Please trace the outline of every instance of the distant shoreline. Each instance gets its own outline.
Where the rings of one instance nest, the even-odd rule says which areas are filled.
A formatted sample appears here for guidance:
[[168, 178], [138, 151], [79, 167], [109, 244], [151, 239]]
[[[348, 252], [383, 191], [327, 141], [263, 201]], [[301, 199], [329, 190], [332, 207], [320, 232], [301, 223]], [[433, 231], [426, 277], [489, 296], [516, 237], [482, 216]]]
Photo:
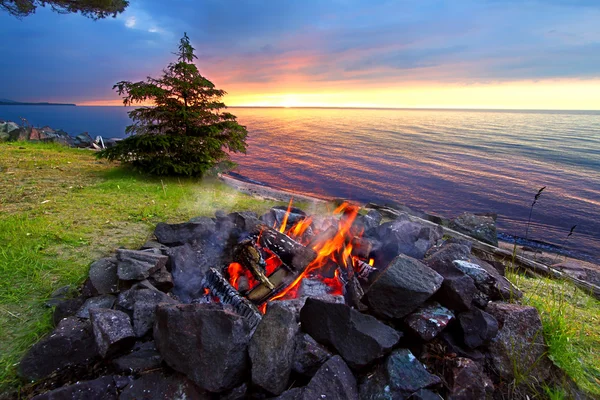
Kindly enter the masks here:
[[27, 102], [6, 102], [0, 101], [0, 105], [5, 106], [58, 106], [71, 106], [75, 107], [76, 105], [77, 104], [65, 103], [55, 103], [43, 102], [39, 103]]

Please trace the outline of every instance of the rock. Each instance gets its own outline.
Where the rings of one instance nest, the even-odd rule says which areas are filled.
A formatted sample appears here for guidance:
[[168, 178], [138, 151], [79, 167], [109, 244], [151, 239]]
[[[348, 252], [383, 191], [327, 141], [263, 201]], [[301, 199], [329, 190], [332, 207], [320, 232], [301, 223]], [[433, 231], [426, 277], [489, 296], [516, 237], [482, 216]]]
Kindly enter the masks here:
[[135, 335], [138, 337], [142, 337], [152, 329], [155, 320], [156, 308], [160, 303], [176, 304], [177, 302], [167, 295], [157, 290], [142, 288], [133, 291], [131, 294], [133, 302], [133, 324]]
[[552, 364], [547, 356], [547, 349], [544, 339], [542, 326], [539, 314], [534, 307], [503, 303], [490, 303], [486, 311], [498, 320], [499, 330], [495, 338], [489, 346], [489, 360], [491, 369], [501, 378], [508, 380], [514, 379], [516, 366], [521, 377], [530, 377], [538, 383], [542, 383], [549, 378]]
[[0, 132], [0, 143], [9, 141], [10, 139], [10, 135], [6, 132]]
[[168, 260], [168, 257], [161, 254], [156, 254], [144, 251], [119, 249], [117, 251], [117, 258], [118, 262], [117, 267], [117, 273], [119, 278], [126, 281], [135, 280], [142, 280], [147, 278], [152, 274], [165, 266]]
[[366, 233], [376, 229], [381, 223], [383, 217], [379, 211], [372, 209], [370, 210], [369, 210], [367, 214], [363, 217], [364, 231]]
[[249, 343], [248, 349], [252, 367], [252, 383], [274, 394], [281, 394], [288, 386], [288, 382], [294, 360], [295, 344], [295, 337], [298, 330], [298, 326], [294, 313], [286, 308], [275, 303], [271, 303], [262, 319], [258, 325]]
[[413, 313], [406, 317], [404, 321], [406, 325], [413, 334], [425, 341], [431, 340], [447, 327], [446, 326], [454, 319], [454, 314], [448, 309], [434, 302], [419, 308]]
[[91, 264], [89, 272], [89, 278], [92, 285], [99, 294], [111, 294], [119, 292], [119, 285], [117, 273], [117, 260], [113, 258], [102, 258]]
[[441, 344], [446, 348], [446, 354], [453, 354], [462, 357], [468, 358], [479, 362], [484, 360], [484, 354], [476, 349], [470, 349], [466, 347], [462, 341], [462, 334], [459, 339], [457, 337], [459, 333], [458, 331], [453, 333], [446, 331], [440, 334], [435, 340], [440, 339]]
[[130, 348], [135, 343], [135, 337], [129, 316], [123, 312], [115, 310], [106, 309], [92, 308], [89, 312], [96, 344], [100, 355], [105, 358], [113, 355]]
[[29, 133], [26, 129], [19, 127], [19, 128], [12, 130], [8, 132], [9, 136], [9, 141], [25, 141], [29, 138]]
[[64, 367], [76, 365], [89, 365], [98, 355], [90, 321], [83, 321], [74, 317], [69, 317], [62, 320], [52, 333], [33, 345], [20, 362], [19, 367], [19, 374], [28, 380], [39, 380]]
[[297, 295], [299, 299], [313, 298], [325, 301], [336, 303], [345, 303], [344, 297], [340, 295], [331, 294], [332, 288], [322, 281], [323, 280], [306, 278], [300, 282], [298, 289]]
[[482, 367], [474, 361], [467, 358], [458, 357], [451, 360], [451, 367], [446, 369], [446, 380], [449, 392], [447, 398], [450, 400], [466, 400], [490, 398], [494, 391], [493, 383], [485, 374]]
[[234, 313], [231, 308], [218, 304], [186, 304], [170, 305], [162, 304], [157, 308], [156, 321], [154, 327], [154, 336], [157, 347], [165, 362], [172, 368], [183, 373], [201, 388], [213, 392], [221, 392], [235, 387], [243, 383], [248, 364], [247, 348], [250, 337], [250, 329], [244, 318]]
[[318, 342], [335, 349], [352, 368], [359, 368], [365, 366], [386, 353], [397, 343], [401, 336], [400, 332], [380, 322], [372, 316], [363, 314], [343, 304], [336, 304], [309, 298], [302, 309], [300, 316], [302, 330], [310, 335]]
[[472, 308], [473, 302], [478, 292], [474, 282], [472, 278], [466, 275], [455, 276], [445, 277], [441, 287], [435, 295], [435, 299], [445, 306], [456, 311], [466, 311]]
[[253, 231], [256, 226], [263, 222], [258, 219], [258, 215], [253, 212], [247, 211], [245, 212], [235, 212], [228, 215], [228, 218], [241, 230], [245, 232], [249, 232]]
[[472, 237], [481, 241], [497, 247], [498, 243], [496, 224], [497, 214], [474, 214], [465, 212], [461, 215], [453, 219], [449, 223], [449, 228]]
[[156, 228], [154, 233], [160, 243], [170, 246], [177, 245], [182, 245], [186, 243], [190, 243], [206, 239], [214, 233], [216, 228], [216, 224], [211, 218], [205, 217], [200, 217], [192, 222], [177, 224], [171, 224], [161, 223], [157, 224]]
[[378, 365], [373, 373], [365, 376], [359, 387], [361, 400], [390, 399], [406, 399], [413, 393], [421, 389], [433, 386], [441, 383], [441, 379], [438, 377], [429, 373], [425, 368], [408, 349], [397, 349], [388, 356], [383, 364]]
[[85, 132], [75, 136], [74, 141], [74, 145], [77, 147], [82, 148], [91, 147], [94, 142], [94, 141], [91, 137], [87, 132]]
[[341, 357], [336, 355], [332, 357], [325, 363], [324, 363], [304, 389], [301, 398], [305, 400], [319, 399], [336, 400], [359, 400], [357, 388], [356, 380], [351, 371]]
[[377, 229], [377, 235], [382, 243], [381, 251], [381, 259], [387, 261], [391, 260], [398, 255], [403, 254], [418, 259], [422, 259], [426, 253], [443, 235], [443, 230], [440, 226], [435, 227], [425, 226], [409, 220], [405, 217], [379, 225]]
[[193, 249], [191, 245], [186, 243], [185, 245], [172, 248], [168, 251], [171, 261], [171, 270], [174, 286], [172, 291], [182, 302], [187, 303], [194, 299], [202, 296], [204, 292], [202, 285], [202, 281], [212, 264], [205, 261], [199, 252]]
[[33, 400], [104, 400], [117, 399], [117, 389], [114, 378], [111, 376], [105, 376], [94, 380], [78, 382], [72, 385], [62, 387], [33, 397]]
[[148, 240], [141, 246], [140, 250], [154, 249], [158, 249], [161, 253], [165, 254], [169, 247], [158, 242], [159, 241], [152, 240]]
[[398, 255], [386, 268], [379, 272], [364, 295], [363, 300], [375, 314], [387, 318], [401, 318], [412, 312], [428, 299], [441, 287], [444, 278], [422, 263], [405, 255]]
[[219, 398], [219, 400], [244, 400], [248, 398], [247, 393], [248, 389], [248, 385], [244, 382], [243, 384], [237, 387], [226, 393], [222, 394]]
[[443, 398], [438, 394], [430, 390], [426, 389], [420, 389], [420, 390], [412, 394], [408, 399], [409, 400], [443, 400]]
[[293, 371], [302, 375], [312, 377], [322, 365], [326, 361], [334, 355], [325, 347], [316, 342], [311, 336], [305, 333], [299, 332], [298, 333], [295, 340], [296, 344], [293, 363], [292, 366]]
[[498, 331], [498, 323], [494, 317], [486, 312], [476, 308], [473, 309], [473, 310], [459, 314], [458, 321], [463, 333], [463, 340], [466, 346], [473, 349], [488, 343], [495, 337]]
[[279, 396], [275, 398], [271, 399], [274, 400], [302, 400], [303, 398], [304, 388], [300, 388], [296, 387], [286, 391]]
[[166, 293], [172, 290], [174, 284], [172, 276], [170, 272], [165, 268], [167, 267], [163, 267], [152, 274], [148, 279], [151, 284], [159, 290]]
[[49, 299], [44, 303], [48, 307], [54, 307], [62, 302], [67, 299], [73, 298], [77, 295], [78, 291], [73, 286], [69, 285], [65, 285], [57, 289], [52, 292]]
[[112, 308], [115, 302], [116, 298], [114, 295], [108, 294], [89, 298], [85, 302], [77, 312], [76, 316], [80, 318], [90, 318], [90, 309], [95, 308], [99, 308], [108, 309]]
[[194, 384], [183, 375], [179, 374], [175, 374], [167, 376], [162, 372], [153, 372], [143, 375], [127, 386], [119, 396], [119, 400], [209, 400], [211, 397], [207, 394], [202, 393]]
[[131, 374], [132, 373], [138, 374], [148, 370], [159, 368], [162, 361], [161, 357], [157, 350], [153, 341], [141, 343], [134, 346], [132, 352], [126, 355], [120, 357], [113, 360], [113, 364], [118, 372]]
[[64, 300], [57, 305], [54, 311], [53, 316], [53, 322], [55, 326], [59, 324], [62, 319], [72, 316], [81, 308], [85, 301], [81, 296], [76, 298]]
[[447, 242], [425, 260], [426, 265], [434, 270], [445, 278], [460, 276], [465, 274], [453, 264], [453, 261], [458, 260], [469, 260], [471, 251], [468, 245]]
[[456, 260], [452, 263], [464, 273], [472, 278], [477, 288], [491, 300], [501, 300], [518, 299], [522, 297], [522, 293], [516, 288], [492, 266], [478, 259], [472, 258], [473, 263], [462, 260]]

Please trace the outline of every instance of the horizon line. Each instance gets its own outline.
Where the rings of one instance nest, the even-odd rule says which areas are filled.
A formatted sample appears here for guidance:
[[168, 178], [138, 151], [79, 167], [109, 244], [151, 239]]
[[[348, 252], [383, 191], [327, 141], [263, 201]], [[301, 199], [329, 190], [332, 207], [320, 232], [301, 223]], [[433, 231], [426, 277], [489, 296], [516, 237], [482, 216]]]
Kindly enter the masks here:
[[[334, 109], [375, 110], [421, 110], [425, 111], [429, 110], [436, 111], [533, 111], [538, 112], [542, 111], [585, 112], [600, 112], [600, 109], [558, 109], [514, 108], [485, 108], [463, 107], [368, 107], [346, 106], [273, 106], [238, 105], [234, 106], [227, 106], [224, 108], [248, 108], [271, 109]], [[137, 107], [135, 106], [111, 105], [81, 105], [74, 103], [78, 107]]]

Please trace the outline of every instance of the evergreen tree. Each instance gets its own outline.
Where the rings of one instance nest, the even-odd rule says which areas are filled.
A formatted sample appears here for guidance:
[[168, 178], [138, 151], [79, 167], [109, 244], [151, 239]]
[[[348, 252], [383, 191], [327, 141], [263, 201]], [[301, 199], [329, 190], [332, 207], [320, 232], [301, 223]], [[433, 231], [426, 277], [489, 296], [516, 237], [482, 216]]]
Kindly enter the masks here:
[[61, 13], [75, 13], [79, 12], [85, 16], [95, 19], [100, 19], [109, 16], [115, 16], [119, 13], [123, 12], [130, 2], [126, 0], [0, 0], [0, 8], [17, 17], [21, 18], [34, 13], [38, 6], [44, 6], [49, 5], [55, 11]]
[[245, 127], [236, 122], [236, 117], [230, 113], [223, 111], [226, 107], [220, 100], [227, 92], [215, 88], [214, 84], [200, 74], [194, 62], [196, 55], [188, 37], [185, 33], [180, 42], [177, 62], [169, 64], [160, 79], [148, 77], [146, 81], [134, 82], [122, 81], [113, 86], [120, 95], [124, 95], [124, 105], [128, 106], [137, 103], [152, 103], [154, 106], [145, 106], [128, 112], [134, 123], [126, 128], [126, 133], [131, 135], [113, 147], [99, 152], [99, 157], [120, 161], [129, 164], [142, 171], [160, 175], [181, 175], [200, 176], [216, 164], [229, 159], [229, 152], [245, 152], [247, 132]]

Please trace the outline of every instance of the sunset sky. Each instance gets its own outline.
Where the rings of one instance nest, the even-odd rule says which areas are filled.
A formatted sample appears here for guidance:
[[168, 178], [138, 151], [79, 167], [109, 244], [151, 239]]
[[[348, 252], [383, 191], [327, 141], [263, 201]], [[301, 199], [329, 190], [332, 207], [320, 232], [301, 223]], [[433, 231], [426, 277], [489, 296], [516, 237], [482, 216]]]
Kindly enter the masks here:
[[209, 0], [133, 0], [126, 12], [114, 19], [95, 21], [76, 15], [62, 15], [40, 8], [35, 15], [19, 20], [0, 10], [0, 98], [24, 101], [56, 101], [92, 105], [121, 105], [111, 85], [120, 80], [140, 80], [149, 75], [155, 76], [173, 59], [179, 38], [187, 32], [196, 48], [200, 72], [229, 93], [225, 100], [228, 105], [292, 106], [418, 107], [546, 109], [600, 109], [600, 0], [412, 0], [408, 1], [302, 0], [245, 1]]

